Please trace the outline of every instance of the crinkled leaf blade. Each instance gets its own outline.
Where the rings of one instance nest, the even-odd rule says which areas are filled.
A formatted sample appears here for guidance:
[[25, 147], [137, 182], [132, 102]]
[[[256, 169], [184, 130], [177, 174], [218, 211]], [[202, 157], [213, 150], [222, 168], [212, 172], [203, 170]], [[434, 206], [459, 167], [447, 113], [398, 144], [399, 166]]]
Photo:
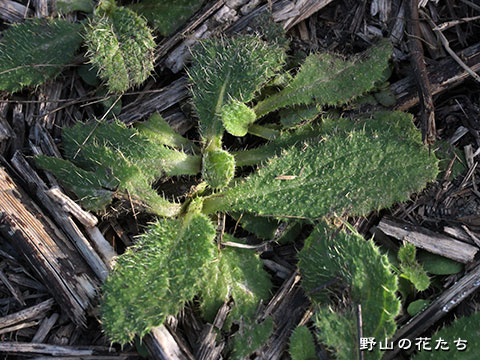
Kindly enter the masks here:
[[384, 72], [388, 68], [392, 46], [387, 40], [382, 40], [377, 44], [359, 56], [350, 60], [346, 60], [337, 55], [325, 53], [310, 54], [291, 83], [280, 92], [260, 102], [254, 109], [258, 117], [284, 107], [296, 105], [306, 105], [314, 103], [321, 105], [340, 105], [350, 101], [368, 91], [372, 90], [377, 82], [384, 79]]
[[86, 171], [77, 167], [71, 162], [58, 158], [41, 155], [35, 158], [35, 162], [38, 167], [47, 170], [60, 179], [63, 184], [70, 190], [75, 193], [84, 207], [88, 210], [103, 210], [111, 201], [118, 183], [100, 168], [95, 172]]
[[204, 40], [191, 52], [194, 62], [189, 71], [189, 75], [192, 85], [193, 100], [200, 122], [200, 130], [203, 137], [210, 140], [221, 136], [223, 132], [223, 126], [220, 117], [221, 107], [232, 100], [245, 103], [253, 100], [255, 94], [268, 79], [274, 76], [275, 72], [282, 66], [285, 58], [285, 49], [278, 46], [269, 45], [258, 38], [253, 36], [239, 36], [232, 38], [210, 39]]
[[289, 343], [289, 352], [292, 360], [317, 360], [314, 341], [313, 336], [309, 329], [305, 325], [296, 327], [290, 338]]
[[116, 265], [103, 287], [104, 295], [101, 308], [103, 329], [112, 341], [124, 344], [133, 340], [135, 334], [143, 336], [153, 327], [162, 324], [167, 315], [175, 315], [181, 308], [185, 302], [191, 300], [199, 291], [208, 266], [215, 258], [215, 246], [213, 242], [215, 235], [215, 227], [205, 215], [193, 214], [188, 220], [160, 220], [151, 225], [135, 246], [130, 248], [122, 255], [118, 257]]
[[108, 7], [109, 11], [96, 11], [86, 28], [85, 40], [88, 50], [87, 54], [91, 62], [98, 71], [99, 77], [104, 80], [112, 92], [121, 93], [133, 86], [140, 85], [150, 74], [153, 70], [154, 50], [155, 44], [151, 29], [146, 25], [146, 20], [127, 8], [116, 7], [108, 2], [101, 3], [101, 5]]
[[[411, 118], [408, 114], [397, 112], [383, 112], [368, 120], [369, 126], [352, 127], [351, 132], [339, 130], [326, 134], [320, 142], [307, 142], [301, 147], [293, 147], [285, 151], [279, 156], [270, 160], [254, 174], [225, 192], [211, 197], [205, 202], [205, 211], [210, 212], [216, 210], [249, 212], [265, 216], [315, 218], [348, 212], [353, 215], [361, 215], [390, 206], [395, 202], [407, 200], [411, 193], [422, 190], [427, 182], [434, 180], [437, 174], [437, 160], [418, 140], [417, 131], [411, 122]], [[380, 124], [376, 129], [375, 123]]]
[[[236, 303], [229, 316], [229, 322], [238, 322], [240, 321], [253, 322], [253, 317], [262, 299], [265, 303], [270, 296], [271, 283], [270, 278], [263, 268], [263, 264], [258, 255], [253, 251], [249, 249], [232, 248], [228, 247], [220, 251], [218, 262], [214, 263], [207, 278], [202, 290], [202, 311], [207, 320], [212, 322], [218, 310], [226, 299], [228, 293]], [[236, 241], [232, 236], [225, 234], [224, 241]]]
[[[356, 303], [362, 306], [363, 336], [381, 339], [390, 338], [396, 330], [395, 318], [400, 309], [400, 302], [396, 296], [397, 286], [397, 278], [392, 272], [391, 266], [386, 256], [381, 254], [377, 246], [371, 241], [367, 241], [361, 236], [355, 233], [349, 234], [332, 228], [321, 222], [307, 239], [304, 247], [299, 254], [299, 267], [302, 278], [302, 286], [312, 300], [320, 305], [317, 311], [315, 324], [319, 329], [318, 336], [321, 341], [335, 350], [338, 359], [346, 360], [353, 359], [358, 357], [356, 310]], [[341, 289], [345, 296], [350, 296], [345, 309], [336, 301], [337, 297], [330, 295], [335, 284]], [[379, 359], [381, 355], [377, 350], [373, 352], [364, 353], [366, 359]], [[321, 286], [330, 283], [330, 288]]]
[[[455, 320], [451, 325], [443, 328], [433, 335], [430, 341], [430, 344], [432, 351], [423, 350], [413, 357], [414, 360], [448, 360], [452, 359], [465, 360], [474, 360], [478, 359], [478, 350], [480, 347], [480, 328], [478, 325], [480, 322], [480, 312], [477, 312], [472, 315]], [[450, 351], [434, 350], [435, 346], [443, 340], [448, 346]], [[459, 344], [463, 342], [466, 347], [463, 351], [458, 351], [456, 347]]]

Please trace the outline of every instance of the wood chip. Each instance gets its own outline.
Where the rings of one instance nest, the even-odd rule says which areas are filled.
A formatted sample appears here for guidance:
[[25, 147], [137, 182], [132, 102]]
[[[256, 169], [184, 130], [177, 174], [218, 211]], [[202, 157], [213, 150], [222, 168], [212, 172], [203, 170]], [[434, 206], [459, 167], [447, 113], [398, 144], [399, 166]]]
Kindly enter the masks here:
[[22, 306], [26, 306], [26, 304], [20, 291], [14, 286], [0, 268], [0, 280], [7, 288], [13, 296]]
[[44, 344], [34, 343], [10, 342], [2, 342], [0, 345], [0, 353], [6, 353], [10, 355], [31, 354], [41, 354], [55, 356], [84, 356], [93, 355], [94, 349], [87, 349], [69, 346], [61, 346]]
[[108, 268], [86, 238], [77, 225], [70, 216], [47, 195], [47, 186], [25, 159], [21, 153], [16, 152], [12, 158], [11, 162], [17, 171], [21, 174], [23, 179], [31, 189], [35, 189], [35, 194], [56, 222], [65, 232], [76, 246], [79, 252], [101, 281], [105, 280], [108, 274]]
[[44, 342], [47, 337], [48, 334], [57, 321], [59, 317], [59, 313], [55, 313], [50, 316], [43, 319], [37, 331], [32, 339], [31, 343], [40, 343]]
[[93, 274], [84, 261], [76, 255], [76, 250], [67, 238], [32, 200], [14, 181], [3, 168], [0, 168], [0, 233], [6, 238], [11, 240], [13, 246], [25, 257], [45, 283], [57, 301], [77, 325], [84, 326], [86, 319], [86, 311], [91, 307], [91, 302], [98, 292], [98, 284]]
[[70, 198], [61, 191], [59, 187], [53, 187], [47, 191], [47, 194], [56, 202], [62, 206], [63, 210], [71, 214], [84, 225], [87, 227], [94, 227], [98, 223], [98, 219], [93, 215], [88, 212], [84, 211], [81, 207]]
[[26, 6], [18, 2], [9, 0], [0, 0], [0, 19], [4, 20], [11, 23], [21, 22], [26, 18], [32, 16], [32, 11]]
[[144, 338], [144, 342], [149, 351], [150, 355], [153, 360], [194, 360], [192, 356], [190, 356], [183, 351], [179, 345], [176, 340], [165, 326], [161, 325], [152, 329], [152, 331]]
[[25, 321], [34, 319], [47, 312], [54, 304], [54, 299], [48, 299], [38, 304], [25, 309], [20, 311], [0, 318], [0, 329], [12, 326], [21, 322], [25, 322]]
[[474, 259], [475, 255], [479, 249], [473, 246], [442, 234], [436, 233], [423, 227], [409, 224], [400, 220], [383, 217], [377, 228], [387, 235], [402, 241], [407, 241], [420, 248], [428, 251], [432, 253], [446, 257], [462, 263], [469, 263]]

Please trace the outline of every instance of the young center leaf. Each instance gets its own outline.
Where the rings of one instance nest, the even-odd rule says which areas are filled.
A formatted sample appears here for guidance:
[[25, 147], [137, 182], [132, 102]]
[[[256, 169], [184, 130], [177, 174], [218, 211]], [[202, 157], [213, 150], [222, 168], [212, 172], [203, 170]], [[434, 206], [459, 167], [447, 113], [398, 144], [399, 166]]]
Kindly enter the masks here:
[[191, 141], [176, 132], [164, 118], [157, 112], [151, 115], [148, 121], [134, 124], [140, 135], [144, 136], [152, 142], [156, 142], [170, 147], [197, 153], [198, 149], [197, 146]]
[[[363, 336], [383, 340], [392, 336], [396, 329], [395, 318], [400, 309], [400, 302], [395, 293], [397, 289], [397, 278], [392, 272], [391, 266], [386, 256], [380, 254], [379, 250], [372, 241], [366, 241], [361, 235], [354, 233], [350, 234], [331, 228], [323, 223], [318, 225], [305, 242], [304, 248], [299, 252], [299, 267], [302, 278], [302, 286], [313, 302], [319, 304], [316, 314], [315, 324], [318, 329], [317, 337], [321, 341], [334, 350], [337, 359], [346, 360], [358, 358], [359, 345], [357, 341], [357, 314], [356, 305], [362, 305]], [[372, 352], [364, 352], [365, 359], [380, 359], [381, 355], [377, 348]], [[335, 296], [333, 288], [341, 289], [342, 295]], [[346, 302], [338, 302], [339, 296], [348, 297]], [[331, 283], [326, 287], [322, 285]]]
[[121, 93], [133, 86], [141, 84], [150, 74], [153, 70], [154, 51], [155, 45], [151, 29], [149, 29], [145, 20], [129, 9], [116, 6], [114, 0], [102, 0], [99, 5], [93, 17], [86, 27], [85, 42], [87, 46], [90, 61], [98, 71], [100, 78], [105, 81], [111, 92]]
[[395, 202], [407, 200], [410, 194], [423, 188], [427, 182], [435, 179], [437, 174], [437, 160], [421, 143], [418, 133], [414, 126], [410, 115], [399, 112], [379, 112], [371, 118], [353, 124], [347, 121], [345, 125], [325, 132], [321, 141], [309, 142], [285, 150], [281, 155], [266, 162], [265, 166], [233, 187], [206, 199], [204, 211], [208, 213], [218, 210], [249, 212], [265, 216], [288, 217], [297, 217], [314, 219], [335, 214], [341, 214], [347, 211], [352, 215], [359, 215], [390, 206]]
[[325, 53], [310, 54], [291, 83], [278, 93], [267, 98], [256, 105], [254, 110], [258, 117], [287, 106], [304, 105], [315, 103], [322, 105], [340, 105], [352, 100], [366, 92], [372, 90], [377, 82], [384, 79], [384, 73], [388, 67], [391, 54], [391, 44], [386, 40], [381, 40], [377, 45], [369, 49], [361, 55], [348, 61], [337, 55]]
[[[208, 39], [202, 41], [192, 52], [194, 63], [188, 72], [192, 85], [192, 92], [193, 100], [200, 122], [200, 132], [207, 143], [219, 139], [223, 133], [222, 115], [222, 108], [233, 102], [247, 103], [253, 99], [256, 93], [268, 79], [274, 76], [275, 72], [279, 70], [285, 61], [285, 48], [270, 45], [254, 36], [238, 36], [233, 38]], [[237, 119], [235, 124], [226, 116], [224, 116], [227, 130], [236, 133], [242, 129]], [[241, 117], [247, 122], [252, 121], [249, 116]], [[224, 108], [223, 113], [229, 113]]]
[[44, 19], [29, 19], [22, 23], [11, 25], [8, 29], [2, 32], [3, 36], [0, 41], [0, 89], [12, 92], [18, 91], [27, 86], [36, 86], [57, 75], [63, 70], [64, 66], [72, 61], [76, 51], [81, 44], [82, 40], [80, 33], [83, 25], [70, 23], [61, 19], [50, 20]]
[[103, 287], [104, 295], [101, 308], [103, 328], [111, 341], [123, 344], [132, 341], [136, 334], [142, 337], [152, 328], [163, 323], [167, 315], [175, 315], [181, 308], [185, 302], [191, 300], [201, 290], [200, 285], [203, 281], [211, 262], [215, 260], [216, 248], [214, 244], [215, 232], [214, 226], [206, 216], [194, 212], [179, 219], [160, 220], [149, 226], [148, 230], [133, 247], [129, 248], [124, 254], [118, 257], [116, 265]]

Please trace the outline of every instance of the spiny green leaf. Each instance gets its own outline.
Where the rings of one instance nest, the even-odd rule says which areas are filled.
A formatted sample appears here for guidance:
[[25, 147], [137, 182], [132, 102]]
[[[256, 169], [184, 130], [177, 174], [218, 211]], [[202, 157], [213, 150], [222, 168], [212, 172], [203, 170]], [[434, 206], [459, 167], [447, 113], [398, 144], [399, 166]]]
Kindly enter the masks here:
[[153, 113], [150, 117], [148, 121], [135, 124], [135, 127], [138, 131], [140, 135], [144, 136], [153, 142], [166, 145], [171, 147], [193, 151], [197, 150], [197, 147], [189, 140], [177, 133], [159, 113]]
[[235, 169], [235, 160], [233, 155], [224, 150], [216, 149], [205, 153], [204, 153], [202, 161], [202, 177], [208, 184], [210, 186], [215, 189], [225, 187], [230, 182], [234, 175]]
[[221, 116], [223, 124], [227, 132], [235, 136], [245, 136], [248, 131], [248, 126], [254, 122], [256, 118], [256, 116], [252, 109], [240, 102], [236, 101], [231, 101], [223, 106], [221, 110]]
[[[478, 350], [480, 347], [480, 328], [478, 325], [480, 322], [480, 312], [477, 312], [472, 315], [467, 317], [463, 317], [454, 321], [452, 325], [443, 328], [439, 331], [431, 338], [430, 343], [431, 351], [422, 351], [412, 358], [415, 360], [448, 360], [452, 359], [463, 360], [474, 360], [478, 359]], [[442, 340], [448, 344], [449, 351], [439, 349], [435, 350], [435, 346], [443, 341]], [[456, 343], [459, 340], [465, 340], [466, 349], [462, 351], [457, 350]]]
[[104, 168], [100, 168], [95, 172], [86, 171], [77, 167], [72, 163], [62, 159], [40, 155], [35, 158], [35, 164], [39, 167], [47, 170], [60, 179], [65, 186], [77, 195], [84, 207], [88, 210], [95, 210], [104, 209], [106, 205], [110, 203], [116, 187], [118, 186], [118, 182], [106, 173]]
[[[270, 296], [271, 283], [269, 276], [263, 269], [263, 264], [256, 253], [252, 250], [227, 247], [220, 252], [218, 261], [212, 264], [209, 272], [209, 276], [205, 278], [205, 283], [202, 287], [202, 311], [205, 317], [208, 321], [212, 322], [218, 310], [225, 300], [228, 294], [234, 299], [235, 305], [229, 315], [229, 319], [228, 323], [235, 322], [242, 322], [253, 323], [255, 313], [259, 305], [260, 301], [266, 302]], [[224, 237], [225, 241], [236, 241], [231, 235], [225, 234]]]
[[85, 64], [81, 64], [77, 69], [77, 73], [85, 83], [91, 86], [96, 87], [99, 85], [99, 80], [96, 75], [96, 71], [89, 65]]
[[122, 109], [122, 101], [121, 96], [107, 96], [108, 92], [108, 89], [104, 87], [100, 87], [95, 93], [95, 97], [104, 98], [98, 102], [103, 106], [104, 118], [108, 120], [115, 116], [119, 115]]
[[[87, 171], [94, 172], [100, 171], [103, 176], [116, 184], [117, 190], [146, 205], [149, 211], [164, 216], [173, 216], [179, 211], [179, 205], [170, 203], [152, 189], [152, 183], [161, 176], [194, 175], [200, 171], [200, 157], [188, 155], [180, 151], [168, 148], [141, 135], [136, 130], [118, 122], [106, 123], [78, 124], [73, 127], [62, 131], [65, 156], [77, 166]], [[75, 181], [77, 175], [64, 172], [58, 175], [66, 185]], [[84, 195], [80, 189], [71, 188], [81, 199]], [[46, 164], [45, 169], [55, 171], [55, 166]]]
[[290, 338], [289, 352], [292, 360], [315, 360], [317, 359], [314, 340], [312, 334], [309, 329], [305, 326], [297, 326], [293, 332]]
[[244, 328], [239, 330], [233, 337], [233, 350], [231, 356], [231, 360], [243, 360], [250, 354], [266, 343], [273, 330], [274, 323], [272, 318], [268, 317], [262, 324], [253, 324]]
[[[313, 301], [323, 305], [318, 307], [315, 324], [319, 330], [318, 335], [319, 339], [334, 350], [338, 359], [347, 360], [358, 358], [357, 330], [356, 321], [356, 308], [351, 304], [360, 304], [362, 308], [363, 331], [364, 337], [373, 337], [377, 339], [383, 339], [391, 337], [394, 333], [396, 328], [395, 317], [400, 309], [400, 303], [395, 294], [397, 290], [397, 277], [392, 273], [390, 264], [386, 256], [380, 254], [379, 250], [372, 241], [366, 241], [357, 233], [350, 234], [330, 228], [324, 224], [319, 224], [307, 239], [304, 247], [299, 254], [299, 267], [302, 278], [302, 286]], [[327, 289], [317, 289], [332, 280], [336, 281], [336, 286], [342, 286], [347, 287], [350, 297], [347, 309], [341, 309], [340, 305], [334, 303], [329, 306], [325, 305], [330, 302]], [[365, 359], [379, 359], [381, 354], [377, 351], [365, 353]]]
[[150, 182], [163, 175], [171, 176], [184, 175], [196, 175], [200, 170], [200, 157], [192, 156], [176, 150], [168, 148], [151, 138], [144, 136], [133, 128], [128, 128], [120, 122], [87, 124], [79, 124], [69, 129], [65, 129], [62, 135], [66, 157], [70, 159], [78, 165], [87, 169], [101, 166], [112, 167], [106, 155], [107, 149], [114, 152], [117, 156], [127, 160], [144, 172]]
[[285, 127], [292, 127], [301, 123], [309, 122], [315, 119], [319, 115], [321, 111], [321, 107], [317, 105], [312, 106], [297, 106], [290, 108], [283, 109], [279, 112], [281, 124]]
[[75, 53], [82, 41], [80, 33], [82, 28], [81, 24], [73, 24], [61, 19], [50, 20], [44, 19], [30, 19], [20, 24], [14, 24], [2, 33], [3, 37], [0, 41], [0, 90], [6, 90], [10, 92], [18, 91], [27, 86], [36, 86], [57, 75], [63, 70], [64, 66], [72, 61]]
[[151, 31], [147, 26], [146, 21], [130, 10], [122, 7], [116, 7], [110, 4], [109, 11], [96, 11], [94, 16], [86, 28], [85, 41], [88, 48], [87, 54], [90, 58], [91, 63], [97, 68], [100, 78], [105, 81], [112, 92], [122, 93], [129, 88], [140, 84], [149, 76], [153, 69], [154, 52], [155, 44]]
[[304, 143], [308, 142], [319, 141], [323, 138], [324, 131], [317, 125], [304, 125], [292, 131], [285, 131], [275, 138], [264, 145], [251, 149], [233, 152], [237, 166], [248, 166], [260, 164], [268, 159], [279, 155], [284, 151], [294, 146], [302, 147]]
[[205, 203], [205, 212], [232, 210], [248, 212], [266, 216], [289, 216], [313, 219], [336, 214], [341, 214], [346, 211], [353, 215], [360, 215], [389, 206], [396, 202], [407, 200], [411, 193], [421, 190], [427, 182], [435, 179], [437, 172], [437, 161], [419, 141], [417, 132], [408, 114], [397, 112], [382, 112], [375, 114], [374, 118], [364, 121], [361, 128], [352, 126], [352, 131], [345, 131], [341, 128], [327, 132], [321, 142], [304, 143], [303, 148], [295, 147], [285, 151], [279, 157], [269, 160], [265, 166], [234, 187], [222, 193], [211, 196]]
[[189, 75], [192, 85], [193, 101], [200, 120], [200, 130], [203, 138], [211, 140], [222, 136], [223, 130], [222, 122], [219, 116], [222, 106], [229, 101], [234, 100], [244, 103], [251, 101], [261, 86], [279, 70], [285, 60], [285, 49], [270, 45], [253, 36], [239, 36], [232, 38], [208, 39], [201, 42], [192, 52], [194, 62], [189, 71]]
[[275, 219], [261, 217], [246, 213], [238, 214], [240, 213], [230, 213], [231, 216], [238, 221], [239, 225], [245, 230], [254, 234], [259, 238], [264, 239], [273, 239], [275, 233], [279, 226], [279, 222]]
[[439, 141], [435, 143], [435, 153], [439, 161], [439, 167], [440, 171], [439, 175], [439, 179], [442, 179], [445, 175], [449, 165], [452, 160], [455, 159], [451, 169], [451, 173], [448, 179], [453, 179], [462, 174], [466, 169], [466, 162], [464, 153], [452, 145], [445, 141]]
[[111, 341], [123, 344], [132, 341], [136, 333], [142, 337], [153, 327], [162, 324], [167, 315], [175, 315], [181, 308], [185, 302], [191, 300], [199, 291], [209, 265], [215, 258], [215, 227], [208, 218], [199, 214], [189, 214], [186, 219], [172, 220], [160, 220], [150, 226], [147, 232], [139, 240], [137, 244], [118, 257], [116, 265], [103, 287], [104, 296], [101, 308], [103, 328]]
[[302, 104], [307, 105], [315, 102], [320, 105], [340, 105], [352, 100], [366, 92], [373, 89], [376, 82], [384, 78], [384, 72], [387, 67], [391, 54], [391, 44], [385, 40], [381, 40], [379, 44], [367, 50], [364, 54], [351, 60], [345, 60], [340, 56], [326, 53], [314, 54], [308, 56], [295, 78], [287, 87], [280, 92], [258, 103], [254, 109], [258, 117], [283, 107]]
[[158, 33], [164, 36], [168, 36], [189, 19], [203, 4], [204, 0], [177, 0], [173, 1], [167, 0], [143, 0], [137, 3], [129, 5], [129, 8], [140, 15], [144, 16]]
[[427, 289], [430, 285], [430, 280], [425, 270], [416, 260], [416, 247], [409, 243], [407, 243], [399, 249], [398, 256], [400, 263], [401, 276], [409, 280], [415, 287], [419, 291], [423, 291]]

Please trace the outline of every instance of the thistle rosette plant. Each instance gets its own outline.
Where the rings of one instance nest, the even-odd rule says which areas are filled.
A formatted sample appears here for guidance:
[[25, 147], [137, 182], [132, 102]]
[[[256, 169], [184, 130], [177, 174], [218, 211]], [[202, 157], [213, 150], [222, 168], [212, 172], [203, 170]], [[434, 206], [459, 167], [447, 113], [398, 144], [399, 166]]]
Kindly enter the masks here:
[[[257, 36], [240, 35], [236, 37], [204, 40], [192, 51], [193, 63], [189, 70], [192, 98], [199, 122], [200, 146], [174, 132], [160, 115], [155, 114], [148, 121], [129, 128], [117, 122], [80, 124], [63, 131], [63, 144], [66, 160], [36, 157], [37, 165], [53, 173], [91, 210], [104, 210], [113, 198], [129, 198], [136, 205], [163, 218], [148, 226], [138, 243], [119, 258], [104, 287], [102, 322], [109, 339], [123, 344], [161, 324], [168, 315], [175, 315], [186, 301], [197, 299], [204, 317], [210, 322], [221, 304], [230, 297], [235, 305], [226, 322], [225, 331], [236, 329], [231, 342], [231, 356], [238, 359], [247, 356], [265, 341], [275, 326], [271, 317], [260, 323], [254, 318], [259, 304], [268, 300], [271, 284], [258, 256], [250, 250], [223, 248], [215, 243], [215, 227], [212, 221], [220, 211], [236, 217], [241, 213], [261, 224], [266, 219], [280, 221], [293, 218], [300, 218], [312, 222], [345, 214], [364, 215], [408, 199], [411, 194], [420, 190], [437, 176], [437, 160], [424, 147], [410, 115], [402, 112], [379, 111], [356, 118], [320, 117], [323, 107], [343, 105], [374, 89], [377, 83], [384, 81], [389, 64], [391, 45], [383, 40], [363, 54], [347, 60], [332, 54], [311, 54], [293, 75], [285, 76], [286, 43], [281, 41], [270, 43]], [[387, 260], [372, 243], [363, 241], [359, 235], [338, 234], [332, 242], [324, 242], [334, 231], [320, 224], [307, 242], [300, 264], [306, 289], [321, 285], [315, 283], [316, 271], [323, 271], [322, 276], [329, 279], [340, 271], [342, 284], [350, 289], [353, 299], [372, 311], [367, 333], [390, 337], [395, 326], [393, 318], [398, 311], [399, 303], [395, 296], [397, 275], [392, 274]], [[153, 187], [158, 178], [197, 175], [203, 180], [180, 202], [173, 202], [159, 194]], [[318, 338], [341, 355], [352, 354], [355, 345], [339, 343], [338, 329], [353, 331], [351, 308], [345, 314], [323, 309], [318, 312], [338, 325], [333, 340], [325, 336]], [[224, 132], [234, 136], [259, 135], [269, 141], [255, 148], [236, 151], [225, 149]], [[339, 251], [339, 256], [348, 266], [344, 267], [332, 257], [322, 261], [325, 252]], [[277, 92], [267, 95], [266, 86], [273, 83], [282, 84]], [[373, 274], [378, 284], [360, 276], [363, 270]], [[224, 233], [223, 238], [230, 242], [242, 242]], [[325, 269], [315, 269], [317, 263], [325, 263]], [[318, 328], [326, 327], [319, 316]], [[370, 293], [375, 294], [375, 301], [368, 298]]]

